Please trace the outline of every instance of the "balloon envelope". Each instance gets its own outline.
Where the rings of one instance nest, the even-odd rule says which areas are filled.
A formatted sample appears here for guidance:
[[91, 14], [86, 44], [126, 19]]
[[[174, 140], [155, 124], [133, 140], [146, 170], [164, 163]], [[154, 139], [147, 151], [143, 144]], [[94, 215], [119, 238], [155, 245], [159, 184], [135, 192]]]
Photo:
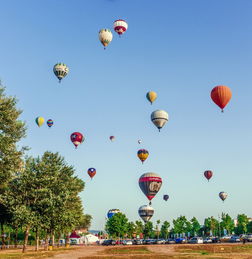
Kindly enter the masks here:
[[152, 111], [151, 118], [151, 119], [153, 123], [159, 130], [159, 132], [161, 128], [165, 125], [169, 118], [168, 113], [166, 111], [162, 110], [157, 110], [153, 112]]
[[109, 219], [115, 215], [115, 214], [120, 212], [120, 210], [118, 209], [110, 209], [107, 214], [107, 216]]
[[47, 119], [47, 124], [49, 128], [53, 126], [53, 122], [50, 118], [48, 121]]
[[114, 136], [110, 136], [110, 140], [113, 141], [115, 140], [115, 137]]
[[79, 132], [75, 132], [71, 134], [70, 138], [72, 142], [75, 146], [77, 148], [79, 144], [83, 143], [84, 139], [84, 136]]
[[169, 198], [169, 194], [168, 196], [167, 194], [163, 196], [163, 198], [166, 202]]
[[158, 174], [151, 172], [141, 175], [141, 176], [139, 179], [139, 187], [140, 187], [142, 191], [148, 199], [150, 201], [153, 199], [160, 189], [162, 184], [162, 179]]
[[94, 168], [89, 168], [88, 171], [88, 175], [89, 175], [91, 179], [95, 176], [96, 172], [96, 169]]
[[157, 93], [153, 91], [149, 91], [146, 95], [146, 97], [151, 104], [155, 101], [157, 97]]
[[223, 202], [227, 197], [228, 196], [226, 192], [220, 192], [219, 195], [220, 198]]
[[209, 181], [213, 174], [214, 173], [210, 170], [206, 170], [204, 173], [205, 178]]
[[104, 47], [108, 46], [108, 44], [112, 41], [113, 37], [113, 35], [110, 29], [101, 29], [99, 32], [99, 39], [102, 44]]
[[148, 151], [144, 149], [139, 149], [141, 150], [138, 150], [137, 154], [138, 158], [142, 161], [142, 163], [148, 158], [149, 154], [149, 152]]
[[223, 110], [230, 100], [232, 96], [232, 93], [230, 88], [226, 86], [221, 85], [213, 88], [211, 92], [211, 97], [214, 103], [219, 106], [222, 110], [223, 112]]
[[40, 127], [44, 124], [44, 118], [42, 117], [37, 117], [35, 120], [37, 125]]
[[128, 30], [128, 25], [125, 20], [119, 19], [115, 21], [113, 25], [114, 27], [115, 32], [116, 32], [120, 35], [121, 35], [126, 32], [127, 28]]
[[58, 63], [54, 65], [53, 71], [55, 75], [59, 80], [59, 82], [68, 74], [69, 70], [69, 69], [66, 64], [62, 63]]
[[140, 140], [138, 140], [138, 144], [141, 144], [142, 141]]
[[139, 215], [145, 223], [149, 221], [152, 217], [154, 213], [154, 209], [150, 206], [148, 205], [144, 205], [142, 206], [138, 209], [138, 213]]

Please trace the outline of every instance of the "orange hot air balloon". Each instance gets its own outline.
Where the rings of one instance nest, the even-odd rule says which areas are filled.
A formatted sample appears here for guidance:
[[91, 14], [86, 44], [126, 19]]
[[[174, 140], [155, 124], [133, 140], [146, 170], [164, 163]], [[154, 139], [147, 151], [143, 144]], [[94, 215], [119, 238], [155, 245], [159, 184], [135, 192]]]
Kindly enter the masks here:
[[94, 168], [89, 168], [88, 171], [88, 175], [89, 175], [91, 179], [95, 176], [96, 172], [96, 169]]
[[232, 93], [230, 88], [226, 86], [221, 85], [213, 88], [211, 92], [211, 97], [214, 103], [219, 106], [222, 110], [222, 113], [224, 108], [227, 105], [230, 100], [232, 96]]

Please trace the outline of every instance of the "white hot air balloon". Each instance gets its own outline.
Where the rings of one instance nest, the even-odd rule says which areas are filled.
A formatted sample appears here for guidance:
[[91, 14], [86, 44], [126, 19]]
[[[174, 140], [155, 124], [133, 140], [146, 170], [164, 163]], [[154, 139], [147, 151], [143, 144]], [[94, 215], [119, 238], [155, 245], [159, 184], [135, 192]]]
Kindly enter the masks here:
[[119, 19], [115, 21], [113, 25], [114, 25], [114, 29], [116, 33], [117, 32], [119, 35], [120, 36], [128, 29], [128, 25], [126, 21], [121, 19]]
[[69, 68], [63, 63], [58, 63], [54, 65], [53, 70], [53, 71], [55, 75], [59, 80], [60, 83], [62, 79], [68, 74], [69, 70]]
[[138, 213], [139, 215], [145, 223], [149, 221], [152, 217], [154, 213], [154, 209], [150, 206], [148, 205], [144, 205], [142, 206], [138, 209]]
[[138, 144], [141, 144], [142, 140], [139, 139], [138, 142]]
[[151, 119], [153, 123], [159, 130], [159, 132], [161, 128], [165, 125], [169, 118], [168, 113], [166, 111], [162, 110], [157, 110], [153, 112], [152, 111], [151, 118]]
[[101, 29], [99, 32], [99, 39], [102, 44], [104, 46], [104, 50], [112, 40], [113, 39], [113, 35], [110, 29]]

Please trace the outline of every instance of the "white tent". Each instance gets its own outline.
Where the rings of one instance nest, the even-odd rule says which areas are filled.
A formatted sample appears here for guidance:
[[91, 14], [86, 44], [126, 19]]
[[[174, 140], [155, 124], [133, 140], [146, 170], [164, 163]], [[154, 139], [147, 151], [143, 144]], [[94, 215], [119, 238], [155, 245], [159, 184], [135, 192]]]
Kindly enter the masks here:
[[83, 237], [81, 237], [85, 239], [83, 240], [85, 244], [93, 244], [97, 242], [98, 240], [99, 242], [99, 238], [97, 236], [90, 234], [88, 234], [84, 236]]

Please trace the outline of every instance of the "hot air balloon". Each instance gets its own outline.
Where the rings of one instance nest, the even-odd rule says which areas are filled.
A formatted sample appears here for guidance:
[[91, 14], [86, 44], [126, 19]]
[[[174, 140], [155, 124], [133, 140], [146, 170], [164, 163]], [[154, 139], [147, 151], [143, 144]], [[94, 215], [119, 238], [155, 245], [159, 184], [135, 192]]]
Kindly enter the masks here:
[[169, 195], [165, 194], [167, 195], [163, 195], [163, 198], [166, 202], [169, 198]]
[[59, 84], [63, 78], [68, 74], [69, 70], [69, 68], [63, 63], [58, 63], [54, 65], [53, 71], [55, 75], [59, 80]]
[[138, 158], [142, 161], [142, 163], [148, 158], [149, 154], [149, 152], [148, 151], [144, 149], [139, 149], [141, 150], [138, 150], [137, 154]]
[[111, 136], [109, 137], [111, 141], [114, 141], [115, 140], [115, 136]]
[[153, 91], [149, 91], [146, 95], [146, 97], [148, 100], [148, 102], [149, 100], [151, 104], [155, 101], [157, 97], [157, 93]]
[[219, 106], [222, 110], [222, 112], [224, 112], [224, 108], [228, 103], [230, 100], [232, 96], [232, 93], [230, 88], [226, 86], [221, 85], [213, 88], [211, 92], [211, 97], [214, 103]]
[[228, 196], [226, 192], [220, 192], [219, 195], [220, 199], [224, 202], [227, 197]]
[[[160, 189], [162, 184], [162, 179], [159, 175], [155, 173], [150, 172], [142, 175], [139, 179], [139, 186], [150, 202], [153, 199]], [[148, 204], [151, 205], [151, 202]]]
[[42, 117], [37, 117], [35, 120], [37, 125], [40, 127], [42, 126], [44, 122], [44, 118]]
[[110, 209], [107, 214], [108, 219], [109, 219], [115, 215], [116, 213], [120, 213], [120, 210], [118, 209]]
[[139, 139], [138, 142], [138, 144], [141, 144], [142, 141]]
[[89, 168], [87, 172], [88, 172], [88, 176], [89, 175], [91, 179], [95, 176], [96, 172], [96, 169], [94, 168]]
[[77, 148], [79, 144], [80, 144], [84, 141], [84, 137], [81, 133], [77, 132], [75, 132], [71, 134], [70, 138], [72, 142], [75, 146]]
[[103, 45], [104, 46], [104, 50], [112, 40], [113, 39], [113, 35], [110, 29], [101, 29], [99, 32], [99, 39]]
[[204, 173], [204, 175], [208, 181], [209, 181], [213, 174], [213, 172], [209, 170], [206, 170]]
[[166, 111], [162, 110], [157, 110], [153, 112], [152, 111], [151, 118], [151, 119], [154, 124], [159, 130], [160, 132], [160, 130], [165, 124], [168, 120], [168, 113]]
[[120, 36], [124, 33], [125, 33], [128, 28], [128, 25], [125, 20], [119, 19], [114, 22], [114, 27], [115, 33], [116, 31], [119, 35]]
[[145, 223], [149, 221], [152, 217], [154, 213], [154, 209], [150, 206], [148, 205], [144, 205], [142, 206], [138, 209], [138, 213], [139, 215]]
[[47, 119], [47, 124], [49, 128], [53, 126], [53, 120], [49, 119], [48, 121]]

